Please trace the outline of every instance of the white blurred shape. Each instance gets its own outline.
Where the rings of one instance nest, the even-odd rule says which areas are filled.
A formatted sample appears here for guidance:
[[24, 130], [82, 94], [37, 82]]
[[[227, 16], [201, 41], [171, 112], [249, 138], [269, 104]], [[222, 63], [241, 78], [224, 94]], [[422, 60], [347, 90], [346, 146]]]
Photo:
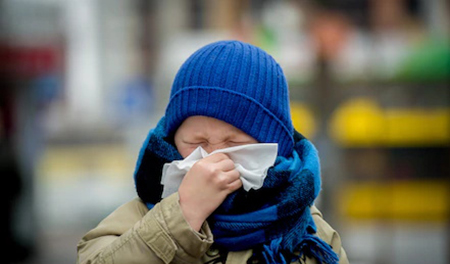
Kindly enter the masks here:
[[97, 1], [93, 0], [78, 0], [76, 1], [65, 1], [65, 20], [67, 39], [67, 85], [66, 83], [69, 117], [70, 119], [82, 124], [92, 124], [98, 121], [102, 113], [103, 105], [103, 100], [101, 90], [99, 47], [98, 18]]

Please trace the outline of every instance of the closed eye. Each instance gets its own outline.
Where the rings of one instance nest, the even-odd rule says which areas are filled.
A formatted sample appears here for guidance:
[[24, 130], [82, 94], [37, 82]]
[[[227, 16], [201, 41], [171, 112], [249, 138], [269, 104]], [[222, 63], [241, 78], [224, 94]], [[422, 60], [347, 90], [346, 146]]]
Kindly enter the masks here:
[[229, 143], [233, 145], [242, 145], [251, 144], [254, 142], [246, 141], [230, 141]]
[[196, 142], [198, 141], [183, 141], [183, 143], [190, 145], [199, 145], [207, 143], [203, 141]]

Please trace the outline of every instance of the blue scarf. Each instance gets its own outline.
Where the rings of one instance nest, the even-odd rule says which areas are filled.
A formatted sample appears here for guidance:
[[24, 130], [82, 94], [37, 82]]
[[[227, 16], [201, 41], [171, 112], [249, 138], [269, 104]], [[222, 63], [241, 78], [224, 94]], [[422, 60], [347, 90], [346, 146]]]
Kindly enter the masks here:
[[[291, 156], [287, 158], [278, 155], [274, 166], [269, 169], [262, 189], [247, 192], [241, 189], [229, 195], [219, 208], [209, 217], [208, 222], [210, 224], [216, 245], [230, 251], [237, 251], [260, 247], [267, 263], [288, 263], [303, 256], [313, 257], [320, 263], [326, 263], [331, 264], [338, 263], [338, 257], [331, 247], [313, 233], [317, 231], [309, 209], [318, 195], [321, 187], [319, 158], [316, 148], [304, 137], [296, 132], [294, 150]], [[160, 183], [163, 165], [182, 158], [173, 143], [173, 135], [166, 135], [164, 129], [165, 118], [163, 117], [155, 128], [150, 131], [140, 151], [135, 170], [134, 177], [137, 193], [150, 209], [161, 200], [163, 187]]]

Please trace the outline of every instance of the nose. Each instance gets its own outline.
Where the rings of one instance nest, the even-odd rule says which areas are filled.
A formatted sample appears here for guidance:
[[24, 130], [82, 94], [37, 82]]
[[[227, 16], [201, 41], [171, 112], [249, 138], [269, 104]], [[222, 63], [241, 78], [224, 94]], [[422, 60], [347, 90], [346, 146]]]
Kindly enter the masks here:
[[224, 147], [227, 147], [222, 144], [208, 144], [202, 148], [208, 152], [208, 154], [209, 154], [215, 151], [216, 150], [226, 148]]

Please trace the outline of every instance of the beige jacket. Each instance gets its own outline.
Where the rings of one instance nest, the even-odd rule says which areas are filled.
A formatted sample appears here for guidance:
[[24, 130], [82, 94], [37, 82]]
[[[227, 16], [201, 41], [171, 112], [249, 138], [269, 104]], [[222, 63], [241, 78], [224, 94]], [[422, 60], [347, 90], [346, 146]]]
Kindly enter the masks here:
[[[95, 228], [87, 233], [78, 244], [78, 258], [77, 263], [82, 264], [112, 263], [123, 264], [134, 264], [187, 263], [191, 264], [198, 263], [204, 263], [220, 257], [221, 252], [213, 247], [213, 236], [206, 221], [199, 232], [193, 231], [183, 217], [179, 204], [178, 192], [157, 203], [153, 209], [149, 210], [141, 200], [137, 198], [120, 207], [107, 217]], [[348, 263], [346, 253], [342, 247], [340, 238], [337, 232], [330, 227], [323, 219], [321, 213], [313, 206], [311, 211], [318, 230], [317, 235], [330, 245], [339, 256], [341, 264]], [[225, 264], [245, 264], [252, 255], [252, 250], [236, 252], [227, 252]], [[317, 262], [313, 259], [305, 259], [295, 263], [305, 263], [310, 264]], [[252, 260], [251, 263], [258, 263], [258, 260]], [[215, 261], [211, 263], [224, 263]]]

